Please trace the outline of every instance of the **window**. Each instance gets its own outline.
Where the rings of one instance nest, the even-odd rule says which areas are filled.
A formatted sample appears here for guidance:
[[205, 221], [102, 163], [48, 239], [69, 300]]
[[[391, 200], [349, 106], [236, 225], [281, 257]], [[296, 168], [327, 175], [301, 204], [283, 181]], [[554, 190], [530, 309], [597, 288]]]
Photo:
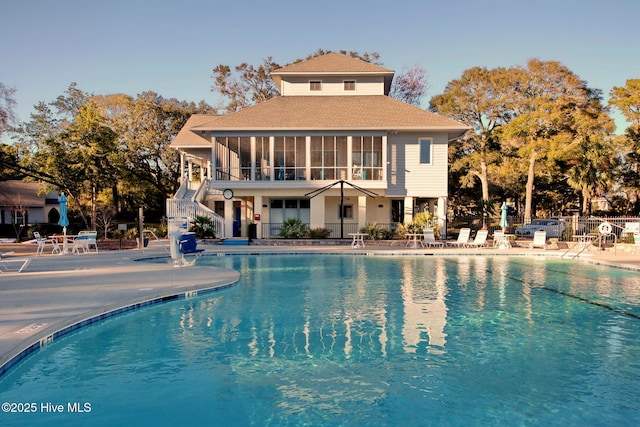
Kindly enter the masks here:
[[420, 146], [420, 163], [423, 164], [431, 164], [431, 152], [432, 140], [430, 139], [421, 139], [419, 140]]
[[353, 205], [343, 205], [342, 208], [342, 215], [340, 215], [340, 206], [338, 206], [338, 218], [351, 219], [353, 219]]
[[322, 82], [320, 81], [310, 81], [310, 91], [321, 91], [322, 89]]
[[344, 91], [355, 91], [356, 89], [356, 84], [355, 80], [346, 80], [348, 81], [344, 81]]

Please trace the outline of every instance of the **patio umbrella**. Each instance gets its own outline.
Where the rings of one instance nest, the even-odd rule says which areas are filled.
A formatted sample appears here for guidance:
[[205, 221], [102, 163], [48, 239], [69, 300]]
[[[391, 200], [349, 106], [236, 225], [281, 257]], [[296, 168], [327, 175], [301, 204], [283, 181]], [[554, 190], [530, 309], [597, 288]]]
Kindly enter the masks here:
[[506, 227], [508, 227], [508, 221], [507, 217], [508, 209], [506, 202], [503, 202], [502, 206], [501, 207], [501, 217], [499, 225], [503, 228], [503, 232], [506, 232]]
[[67, 241], [66, 237], [67, 227], [69, 224], [67, 213], [67, 199], [64, 193], [61, 193], [58, 200], [59, 201], [60, 217], [58, 224], [63, 227], [63, 253], [67, 253]]

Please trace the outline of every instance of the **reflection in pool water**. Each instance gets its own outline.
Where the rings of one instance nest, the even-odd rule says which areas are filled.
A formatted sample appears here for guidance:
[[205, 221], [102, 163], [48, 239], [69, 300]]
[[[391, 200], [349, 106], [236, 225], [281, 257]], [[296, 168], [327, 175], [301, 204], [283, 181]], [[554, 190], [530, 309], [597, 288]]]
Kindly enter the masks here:
[[176, 301], [116, 317], [50, 344], [0, 379], [0, 400], [8, 402], [90, 402], [91, 413], [0, 414], [1, 424], [49, 424], [52, 420], [69, 425], [107, 425], [143, 420], [146, 424], [271, 425], [577, 425], [636, 425], [640, 420], [640, 340], [640, 280], [637, 273], [596, 267], [574, 262], [505, 258], [386, 257], [294, 255], [203, 257], [199, 262], [240, 270], [243, 279], [234, 287], [192, 299]]

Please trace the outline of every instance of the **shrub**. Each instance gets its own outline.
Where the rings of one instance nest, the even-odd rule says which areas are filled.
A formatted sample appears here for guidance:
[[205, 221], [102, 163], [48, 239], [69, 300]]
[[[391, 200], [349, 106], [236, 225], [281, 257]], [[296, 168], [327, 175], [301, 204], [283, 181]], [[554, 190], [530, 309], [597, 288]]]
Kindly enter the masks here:
[[374, 223], [368, 223], [360, 229], [360, 233], [367, 233], [369, 239], [376, 240], [384, 240], [392, 238], [392, 233], [388, 229], [379, 227]]
[[283, 222], [279, 235], [284, 238], [303, 238], [307, 236], [308, 232], [305, 226], [300, 219], [294, 218], [289, 218]]
[[308, 231], [308, 237], [314, 239], [325, 239], [329, 237], [331, 232], [328, 229], [324, 228], [315, 228]]
[[203, 216], [196, 216], [191, 225], [189, 231], [193, 232], [198, 238], [215, 238], [215, 231], [213, 222], [211, 218]]

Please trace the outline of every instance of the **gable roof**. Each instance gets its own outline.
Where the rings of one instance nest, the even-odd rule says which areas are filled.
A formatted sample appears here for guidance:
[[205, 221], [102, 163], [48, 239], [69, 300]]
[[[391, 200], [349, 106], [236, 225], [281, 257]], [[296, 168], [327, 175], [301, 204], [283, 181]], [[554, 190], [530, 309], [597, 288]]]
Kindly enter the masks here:
[[202, 133], [192, 131], [191, 129], [198, 126], [214, 120], [222, 116], [220, 116], [209, 114], [195, 114], [190, 117], [171, 143], [170, 146], [173, 148], [195, 148], [204, 147], [208, 148], [211, 147], [211, 142], [209, 138]]
[[278, 88], [281, 86], [282, 76], [292, 76], [307, 75], [312, 76], [335, 75], [374, 75], [383, 76], [385, 81], [385, 86], [390, 86], [394, 74], [393, 70], [362, 60], [338, 53], [332, 52], [323, 55], [314, 57], [308, 60], [298, 62], [272, 71], [271, 76]]
[[247, 131], [342, 130], [377, 130], [382, 131], [437, 130], [446, 131], [455, 137], [459, 136], [467, 130], [467, 126], [439, 115], [383, 95], [372, 95], [370, 96], [310, 96], [278, 97], [217, 118], [213, 120], [191, 128], [192, 131]]
[[37, 182], [29, 182], [17, 180], [10, 180], [8, 181], [0, 181], [0, 205], [5, 206], [16, 206], [20, 205], [29, 207], [44, 206], [46, 195], [38, 193], [44, 186], [44, 184]]

